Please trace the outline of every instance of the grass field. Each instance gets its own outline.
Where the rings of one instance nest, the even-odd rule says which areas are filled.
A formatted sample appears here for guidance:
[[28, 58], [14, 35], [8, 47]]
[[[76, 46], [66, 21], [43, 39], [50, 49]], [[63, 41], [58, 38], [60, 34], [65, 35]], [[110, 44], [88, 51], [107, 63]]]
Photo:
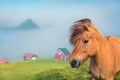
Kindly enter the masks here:
[[[58, 60], [52, 59], [40, 59], [38, 60], [32, 61], [28, 60], [30, 61], [24, 61], [13, 63], [0, 65], [0, 80], [90, 80], [90, 79], [89, 62], [88, 60], [85, 64], [84, 64], [78, 69], [72, 69], [69, 64], [69, 61]], [[120, 80], [120, 74], [118, 73], [115, 79], [116, 80]]]

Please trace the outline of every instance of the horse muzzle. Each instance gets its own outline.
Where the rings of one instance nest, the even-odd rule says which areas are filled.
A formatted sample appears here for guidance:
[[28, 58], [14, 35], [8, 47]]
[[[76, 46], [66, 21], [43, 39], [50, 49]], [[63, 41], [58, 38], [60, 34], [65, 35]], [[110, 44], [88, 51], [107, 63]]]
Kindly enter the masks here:
[[79, 67], [81, 63], [81, 61], [79, 60], [72, 60], [71, 63], [70, 63], [72, 68], [79, 68]]

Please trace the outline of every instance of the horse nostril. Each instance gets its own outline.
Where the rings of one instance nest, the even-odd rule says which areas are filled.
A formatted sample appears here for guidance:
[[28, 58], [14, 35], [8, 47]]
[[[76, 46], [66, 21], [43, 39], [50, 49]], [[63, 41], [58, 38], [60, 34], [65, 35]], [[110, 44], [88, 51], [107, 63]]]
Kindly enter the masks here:
[[76, 66], [77, 61], [75, 60], [74, 59], [71, 63], [71, 65], [74, 69]]
[[80, 61], [76, 60], [73, 60], [71, 63], [71, 67], [74, 68], [78, 68], [80, 65]]

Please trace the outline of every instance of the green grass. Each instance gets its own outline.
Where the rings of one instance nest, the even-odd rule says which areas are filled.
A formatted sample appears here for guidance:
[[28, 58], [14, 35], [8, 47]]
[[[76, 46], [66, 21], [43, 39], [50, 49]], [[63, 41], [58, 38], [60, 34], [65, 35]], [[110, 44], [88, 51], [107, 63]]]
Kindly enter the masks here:
[[29, 61], [31, 60], [27, 61], [24, 61], [15, 63], [7, 64], [0, 65], [0, 79], [7, 80], [25, 80], [27, 77], [28, 76], [39, 73], [40, 72], [42, 72], [54, 69], [60, 69], [64, 68], [68, 66], [67, 62], [63, 61], [56, 60], [52, 59], [39, 59], [41, 60]]
[[[38, 60], [32, 61], [28, 60], [30, 61], [24, 61], [13, 63], [0, 65], [0, 80], [90, 80], [89, 61], [85, 62], [79, 69], [74, 69], [70, 67], [69, 62], [69, 61], [58, 60], [52, 59], [40, 59]], [[115, 78], [115, 80], [120, 80], [120, 74], [119, 72]]]
[[88, 61], [78, 69], [75, 69], [71, 68], [69, 64], [67, 63], [69, 62], [65, 63], [68, 64], [66, 67], [62, 69], [54, 69], [47, 71], [38, 73], [38, 74], [33, 75], [29, 76], [28, 80], [32, 80], [30, 79], [35, 80], [89, 80], [90, 78], [90, 74]]

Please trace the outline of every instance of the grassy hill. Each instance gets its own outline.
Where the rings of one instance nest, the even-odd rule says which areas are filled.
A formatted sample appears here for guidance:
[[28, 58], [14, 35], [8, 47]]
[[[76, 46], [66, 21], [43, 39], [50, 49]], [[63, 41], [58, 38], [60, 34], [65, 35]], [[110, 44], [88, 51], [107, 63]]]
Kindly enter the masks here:
[[[88, 80], [90, 79], [89, 62], [88, 60], [85, 64], [84, 64], [78, 69], [72, 69], [69, 64], [69, 61], [58, 60], [52, 59], [41, 59], [33, 61], [28, 60], [30, 61], [24, 61], [13, 63], [0, 65], [0, 80]], [[120, 73], [119, 75], [118, 73], [115, 80], [119, 80], [120, 79], [119, 77]]]

